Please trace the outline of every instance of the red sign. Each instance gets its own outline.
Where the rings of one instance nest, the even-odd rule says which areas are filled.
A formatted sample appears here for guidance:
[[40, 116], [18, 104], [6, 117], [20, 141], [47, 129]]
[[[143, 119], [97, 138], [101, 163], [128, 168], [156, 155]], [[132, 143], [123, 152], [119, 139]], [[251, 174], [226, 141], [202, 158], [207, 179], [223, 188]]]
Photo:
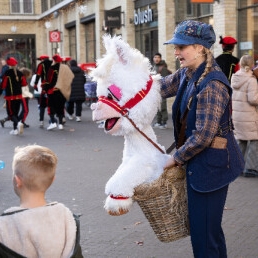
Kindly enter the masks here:
[[191, 3], [214, 3], [214, 0], [191, 0]]
[[49, 31], [49, 41], [52, 42], [61, 42], [61, 32], [59, 31]]

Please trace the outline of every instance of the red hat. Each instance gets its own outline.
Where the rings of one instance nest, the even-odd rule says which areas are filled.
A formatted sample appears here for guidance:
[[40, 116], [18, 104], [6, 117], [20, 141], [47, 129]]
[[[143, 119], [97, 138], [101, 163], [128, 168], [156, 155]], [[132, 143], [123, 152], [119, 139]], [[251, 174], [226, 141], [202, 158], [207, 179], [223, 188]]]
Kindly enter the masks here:
[[63, 57], [63, 61], [66, 61], [64, 62], [69, 61], [72, 59], [72, 58], [68, 56], [67, 57]]
[[79, 65], [82, 70], [85, 71], [90, 70], [94, 68], [96, 68], [96, 63], [83, 63]]
[[8, 57], [6, 61], [8, 66], [14, 66], [18, 64], [17, 60], [13, 57], [9, 57], [9, 59]]
[[220, 36], [220, 41], [219, 43], [223, 45], [232, 45], [237, 44], [237, 40], [234, 38], [229, 36], [222, 38], [222, 36]]
[[55, 54], [52, 58], [55, 62], [59, 63], [63, 61], [61, 56], [57, 54]]
[[41, 55], [41, 56], [37, 58], [37, 60], [41, 60], [48, 59], [50, 57], [47, 55]]

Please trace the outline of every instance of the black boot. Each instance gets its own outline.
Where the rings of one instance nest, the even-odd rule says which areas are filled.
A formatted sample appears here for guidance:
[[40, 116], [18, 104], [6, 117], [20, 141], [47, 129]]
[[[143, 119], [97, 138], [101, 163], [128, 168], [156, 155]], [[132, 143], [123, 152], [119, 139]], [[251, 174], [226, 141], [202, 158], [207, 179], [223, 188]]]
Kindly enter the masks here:
[[3, 129], [4, 127], [4, 123], [9, 120], [8, 117], [6, 118], [0, 120], [0, 122]]

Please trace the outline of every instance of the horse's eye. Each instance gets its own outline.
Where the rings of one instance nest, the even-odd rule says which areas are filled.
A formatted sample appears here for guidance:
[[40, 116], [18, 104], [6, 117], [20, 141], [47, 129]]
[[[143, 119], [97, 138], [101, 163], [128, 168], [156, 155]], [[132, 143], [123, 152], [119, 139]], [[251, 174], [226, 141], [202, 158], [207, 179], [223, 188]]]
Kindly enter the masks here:
[[111, 100], [114, 100], [113, 95], [110, 93], [109, 92], [107, 98]]

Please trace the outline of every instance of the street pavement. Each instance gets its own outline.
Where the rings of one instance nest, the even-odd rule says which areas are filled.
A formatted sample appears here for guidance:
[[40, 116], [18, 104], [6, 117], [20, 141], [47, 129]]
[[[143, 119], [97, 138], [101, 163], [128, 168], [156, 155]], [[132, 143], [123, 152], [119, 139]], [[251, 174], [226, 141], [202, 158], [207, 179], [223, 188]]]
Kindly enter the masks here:
[[[58, 201], [63, 203], [71, 209], [75, 214], [81, 214], [81, 243], [84, 257], [97, 258], [192, 258], [193, 256], [189, 237], [170, 243], [163, 243], [158, 240], [138, 205], [134, 203], [133, 207], [129, 213], [123, 216], [113, 217], [107, 214], [103, 208], [105, 197], [104, 189], [107, 181], [116, 170], [121, 162], [123, 147], [123, 137], [111, 136], [104, 133], [103, 129], [99, 129], [96, 123], [92, 122], [90, 108], [84, 104], [83, 109], [82, 122], [67, 121], [62, 132], [58, 129], [51, 131], [45, 130], [49, 119], [45, 115], [45, 129], [38, 128], [38, 113], [36, 100], [32, 99], [30, 103], [30, 112], [26, 122], [31, 126], [24, 129], [24, 135], [18, 136], [8, 135], [12, 127], [12, 122], [7, 122], [4, 128], [0, 128], [0, 160], [5, 160], [6, 168], [0, 171], [0, 210], [2, 211], [11, 206], [19, 205], [18, 199], [13, 192], [11, 179], [12, 175], [11, 164], [13, 153], [15, 147], [34, 143], [47, 146], [57, 153], [59, 160], [56, 179], [46, 194], [48, 201]], [[227, 244], [229, 258], [258, 258], [258, 178], [246, 178], [240, 177], [230, 185], [224, 214], [223, 223]], [[169, 147], [173, 137], [171, 119], [166, 130], [155, 129], [159, 143]], [[2, 108], [3, 100], [1, 96], [0, 101], [0, 118], [6, 117], [6, 111]]]

